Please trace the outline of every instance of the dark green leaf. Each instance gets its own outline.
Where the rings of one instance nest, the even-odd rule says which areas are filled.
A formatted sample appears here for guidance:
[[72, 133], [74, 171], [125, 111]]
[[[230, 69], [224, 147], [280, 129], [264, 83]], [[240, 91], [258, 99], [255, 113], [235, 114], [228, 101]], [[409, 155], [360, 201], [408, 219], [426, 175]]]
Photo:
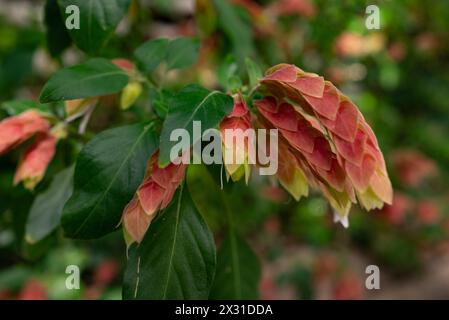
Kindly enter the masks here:
[[137, 61], [138, 66], [145, 72], [151, 72], [166, 58], [169, 45], [169, 39], [154, 39], [146, 42], [140, 46], [135, 50], [134, 55]]
[[82, 64], [63, 69], [54, 74], [46, 84], [43, 89], [39, 100], [43, 103], [63, 100], [67, 100], [107, 95], [119, 92], [125, 87], [128, 82], [129, 77], [125, 71], [113, 64], [108, 60], [100, 58], [96, 58], [88, 61]]
[[62, 18], [60, 10], [58, 5], [57, 0], [47, 0], [45, 7], [45, 15], [46, 35], [47, 47], [50, 53], [54, 57], [59, 56], [63, 51], [71, 45], [72, 41]]
[[148, 160], [157, 148], [157, 138], [151, 124], [147, 125], [139, 124], [111, 129], [100, 133], [84, 147], [79, 156], [76, 163], [73, 194], [64, 207], [62, 219], [62, 225], [66, 235], [70, 237], [86, 239], [97, 238], [107, 234], [115, 230], [120, 221], [123, 208], [130, 200], [143, 179]]
[[214, 276], [216, 261], [214, 240], [206, 224], [194, 206], [187, 190], [181, 187], [177, 192], [172, 202], [167, 209], [162, 212], [150, 226], [144, 239], [140, 245], [131, 247], [130, 254], [124, 280], [123, 297], [127, 299], [207, 299]]
[[233, 101], [232, 97], [217, 91], [212, 92], [198, 85], [191, 85], [186, 87], [173, 97], [170, 102], [168, 114], [165, 120], [161, 134], [159, 164], [165, 166], [170, 163], [170, 152], [172, 147], [176, 145], [179, 141], [170, 141], [170, 136], [173, 130], [178, 129], [186, 129], [190, 134], [192, 146], [199, 140], [193, 141], [193, 121], [200, 121], [202, 132], [208, 129], [217, 127], [220, 121], [228, 114], [232, 111], [233, 105]]
[[246, 242], [232, 231], [224, 240], [218, 252], [217, 261], [217, 268], [214, 283], [211, 291], [210, 298], [219, 300], [238, 299], [258, 299], [259, 295], [258, 290], [261, 273], [261, 267], [258, 259]]
[[[212, 230], [212, 231], [219, 230], [220, 226], [226, 225], [225, 224], [227, 216], [223, 212], [226, 207], [226, 204], [223, 199], [222, 194], [223, 190], [220, 189], [220, 179], [218, 176], [218, 185], [212, 176], [209, 171], [210, 166], [202, 165], [192, 165], [187, 168], [186, 181], [190, 191], [192, 199], [196, 207]], [[224, 177], [222, 182], [226, 183], [226, 177]]]
[[80, 28], [69, 30], [70, 35], [79, 48], [91, 54], [97, 52], [102, 48], [113, 33], [119, 23], [126, 14], [128, 10], [131, 0], [58, 0], [64, 21], [69, 16], [66, 13], [66, 8], [71, 5], [75, 5], [79, 8], [80, 14]]
[[59, 224], [64, 205], [71, 195], [73, 188], [73, 167], [70, 167], [57, 174], [53, 179], [51, 184], [47, 190], [39, 194], [35, 199], [32, 205], [28, 218], [26, 226], [26, 235], [25, 237], [28, 242], [33, 244], [41, 240], [51, 233]]
[[183, 68], [192, 65], [196, 63], [198, 59], [198, 53], [200, 44], [198, 39], [192, 38], [179, 38], [170, 42], [168, 47], [167, 58], [166, 56], [167, 67], [169, 70]]

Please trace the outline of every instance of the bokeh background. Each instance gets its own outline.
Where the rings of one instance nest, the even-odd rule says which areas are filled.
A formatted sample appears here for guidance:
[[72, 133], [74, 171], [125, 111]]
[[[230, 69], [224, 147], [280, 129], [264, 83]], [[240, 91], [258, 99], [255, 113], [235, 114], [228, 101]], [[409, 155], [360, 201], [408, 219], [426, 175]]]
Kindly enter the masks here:
[[[208, 88], [238, 87], [245, 76], [244, 60], [248, 56], [265, 68], [281, 62], [293, 63], [305, 70], [324, 75], [355, 101], [378, 136], [395, 190], [394, 203], [379, 211], [367, 213], [357, 208], [352, 209], [349, 229], [334, 224], [328, 204], [317, 194], [296, 203], [277, 185], [255, 176], [248, 187], [239, 184], [234, 188], [230, 204], [238, 214], [237, 225], [261, 260], [263, 267], [260, 295], [261, 299], [312, 299], [449, 298], [449, 217], [448, 213], [449, 119], [449, 2], [444, 0], [359, 1], [295, 0], [134, 0], [127, 16], [119, 26], [114, 37], [102, 53], [106, 58], [130, 57], [133, 50], [146, 39], [159, 37], [198, 36], [201, 41], [200, 59], [194, 67], [182, 72], [172, 72], [166, 76], [166, 87], [177, 88], [189, 82], [198, 82]], [[35, 245], [26, 242], [25, 228], [33, 194], [20, 187], [12, 188], [12, 179], [17, 161], [17, 154], [0, 158], [0, 299], [120, 299], [122, 274], [127, 252], [120, 231], [96, 241], [76, 241], [64, 239], [59, 230]], [[83, 53], [65, 41], [64, 30], [46, 27], [50, 22], [44, 22], [44, 1], [0, 0], [0, 119], [8, 115], [8, 101], [15, 99], [37, 99], [43, 84], [58, 68], [83, 61]], [[188, 181], [195, 201], [220, 240], [223, 210], [214, 202], [213, 181], [206, 180], [199, 167], [189, 171]], [[89, 132], [93, 133], [126, 120], [112, 108], [94, 116]], [[78, 265], [82, 271], [81, 290], [67, 290], [65, 268], [69, 265]], [[377, 265], [381, 273], [381, 290], [365, 289], [365, 267], [372, 264]], [[365, 8], [373, 3], [380, 8], [380, 30], [367, 30]], [[58, 164], [74, 157], [73, 150], [64, 145], [58, 146], [58, 155], [48, 171], [57, 170]], [[60, 37], [58, 41], [47, 47], [48, 37]]]

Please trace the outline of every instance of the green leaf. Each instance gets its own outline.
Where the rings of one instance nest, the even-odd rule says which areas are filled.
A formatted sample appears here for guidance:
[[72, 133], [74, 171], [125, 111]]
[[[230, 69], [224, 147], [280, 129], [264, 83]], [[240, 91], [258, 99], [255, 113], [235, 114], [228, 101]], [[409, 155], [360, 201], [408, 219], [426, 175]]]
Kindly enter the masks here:
[[[222, 194], [223, 190], [220, 189], [220, 179], [218, 176], [218, 184], [209, 171], [210, 166], [202, 165], [192, 165], [187, 168], [186, 181], [193, 201], [196, 207], [203, 217], [212, 231], [220, 230], [221, 226], [226, 225], [226, 220], [227, 216], [223, 212], [226, 207], [226, 203], [223, 200]], [[224, 182], [226, 182], [226, 177], [223, 177]]]
[[215, 244], [211, 233], [201, 216], [197, 211], [186, 188], [180, 187], [174, 197], [172, 202], [151, 224], [144, 239], [140, 245], [131, 247], [127, 268], [125, 272], [123, 294], [123, 299], [207, 299], [213, 280], [216, 263]]
[[198, 60], [199, 42], [197, 39], [193, 38], [182, 37], [170, 41], [167, 39], [155, 39], [147, 41], [135, 50], [134, 55], [137, 61], [137, 63], [140, 69], [146, 72], [153, 72], [159, 64], [166, 61], [168, 70], [183, 68], [192, 65]]
[[170, 136], [173, 130], [178, 129], [186, 129], [189, 133], [191, 138], [191, 145], [194, 145], [200, 137], [193, 137], [193, 121], [200, 121], [202, 131], [217, 127], [221, 120], [232, 111], [233, 105], [233, 101], [232, 97], [217, 91], [212, 92], [198, 85], [189, 85], [183, 89], [172, 98], [170, 102], [168, 114], [164, 122], [160, 142], [160, 149], [159, 164], [164, 167], [170, 163], [170, 152], [172, 147], [176, 145], [179, 141], [170, 141]]
[[247, 70], [250, 84], [250, 87], [253, 88], [257, 86], [259, 82], [259, 81], [263, 76], [262, 71], [260, 68], [251, 58], [247, 57], [245, 60]]
[[168, 50], [169, 44], [169, 39], [154, 39], [146, 42], [140, 46], [135, 50], [134, 55], [137, 61], [139, 68], [146, 72], [151, 72], [166, 58]]
[[47, 0], [44, 11], [45, 15], [46, 35], [47, 47], [52, 57], [56, 57], [60, 55], [63, 51], [71, 45], [72, 41], [64, 22], [62, 18], [60, 10], [58, 5], [57, 0]]
[[149, 97], [152, 110], [161, 118], [165, 118], [168, 112], [170, 99], [173, 97], [173, 92], [169, 90], [163, 89], [159, 90], [152, 88], [149, 91]]
[[219, 66], [217, 72], [217, 77], [221, 86], [227, 91], [234, 91], [237, 89], [241, 88], [242, 84], [240, 79], [238, 75], [239, 73], [239, 69], [238, 65], [233, 56], [227, 56], [224, 60]]
[[66, 8], [71, 5], [75, 5], [79, 8], [80, 14], [80, 28], [69, 30], [70, 35], [79, 48], [90, 54], [98, 52], [104, 46], [111, 36], [122, 19], [127, 13], [131, 0], [58, 0], [64, 21], [70, 16], [66, 12]]
[[64, 205], [71, 195], [73, 190], [73, 166], [58, 173], [53, 179], [48, 189], [38, 195], [33, 202], [28, 218], [26, 226], [26, 233], [25, 238], [27, 242], [33, 244], [41, 240], [51, 233], [60, 223], [61, 216]]
[[244, 22], [231, 2], [224, 0], [212, 0], [213, 3], [218, 14], [218, 22], [219, 26], [223, 31], [231, 43], [240, 64], [242, 66], [244, 61], [243, 59], [248, 56], [253, 56], [255, 51], [254, 46], [252, 30], [250, 25]]
[[40, 100], [43, 103], [58, 101], [101, 96], [116, 93], [120, 91], [127, 85], [129, 78], [126, 72], [106, 59], [98, 58], [94, 58], [82, 64], [63, 69], [54, 74], [45, 85], [41, 93]]
[[51, 111], [50, 106], [47, 104], [41, 104], [35, 101], [31, 100], [11, 100], [13, 101], [8, 101], [4, 102], [1, 104], [1, 108], [7, 112], [9, 116], [14, 116], [26, 111], [30, 109], [36, 109], [42, 112], [46, 113], [50, 113]]
[[198, 59], [198, 54], [200, 43], [198, 39], [192, 38], [188, 38], [184, 37], [182, 38], [178, 38], [174, 40], [169, 43], [168, 50], [166, 58], [167, 66], [168, 70], [175, 69], [183, 68], [192, 65], [196, 63]]
[[23, 285], [32, 275], [32, 269], [29, 268], [22, 265], [18, 265], [13, 267], [3, 269], [0, 275], [0, 288], [5, 288], [11, 290], [15, 290], [19, 291], [23, 286]]
[[203, 36], [208, 37], [215, 31], [217, 23], [217, 14], [211, 1], [207, 0], [196, 0], [195, 21], [198, 29]]
[[120, 222], [123, 209], [130, 200], [143, 179], [148, 160], [157, 148], [157, 138], [152, 125], [136, 124], [107, 130], [99, 134], [86, 145], [78, 157], [75, 169], [74, 188], [73, 194], [64, 207], [62, 219], [62, 225], [66, 235], [73, 238], [88, 239], [101, 237], [115, 230]]
[[232, 230], [223, 242], [218, 252], [216, 273], [214, 283], [210, 295], [210, 299], [222, 300], [237, 299], [258, 299], [259, 295], [258, 290], [261, 273], [261, 269], [259, 261], [257, 257], [246, 242], [241, 238]]

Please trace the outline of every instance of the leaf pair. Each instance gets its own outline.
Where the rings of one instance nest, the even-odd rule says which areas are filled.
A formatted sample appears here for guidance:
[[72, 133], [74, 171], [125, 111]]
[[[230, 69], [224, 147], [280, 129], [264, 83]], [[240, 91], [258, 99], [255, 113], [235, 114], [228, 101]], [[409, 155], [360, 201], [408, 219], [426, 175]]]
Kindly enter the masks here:
[[[62, 69], [55, 73], [45, 85], [40, 96], [40, 102], [45, 103], [59, 101], [103, 96], [117, 93], [124, 89], [129, 81], [129, 75], [124, 69], [119, 67], [107, 59], [101, 58], [93, 58], [81, 64]], [[158, 39], [149, 41], [137, 49], [135, 53], [136, 59], [140, 68], [146, 72], [151, 72], [161, 63], [165, 60], [168, 69], [182, 68], [192, 64], [197, 60], [199, 43], [196, 39], [188, 38], [179, 38], [171, 41], [167, 39]]]

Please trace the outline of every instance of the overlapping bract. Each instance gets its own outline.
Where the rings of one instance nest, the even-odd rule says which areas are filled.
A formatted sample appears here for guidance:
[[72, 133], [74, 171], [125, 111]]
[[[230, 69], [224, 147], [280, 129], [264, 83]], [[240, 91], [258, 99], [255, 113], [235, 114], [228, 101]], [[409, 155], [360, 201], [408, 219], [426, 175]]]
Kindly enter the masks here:
[[254, 142], [247, 134], [247, 130], [251, 129], [251, 115], [244, 99], [240, 94], [234, 95], [234, 106], [233, 110], [220, 124], [220, 130], [222, 142], [222, 150], [224, 163], [226, 170], [227, 178], [231, 177], [232, 181], [238, 181], [244, 176], [247, 183], [250, 175], [250, 148], [254, 148]]
[[16, 116], [10, 117], [0, 122], [0, 155], [5, 153], [11, 149], [27, 140], [37, 133], [44, 133], [48, 131], [50, 126], [48, 122], [43, 118], [40, 115], [36, 110], [28, 110]]
[[34, 189], [35, 187], [43, 178], [47, 168], [53, 158], [56, 151], [57, 138], [53, 135], [49, 133], [45, 133], [38, 136], [35, 142], [26, 150], [22, 156], [14, 177], [14, 184], [16, 185], [23, 181], [25, 188], [30, 189]]
[[57, 141], [61, 133], [59, 129], [55, 130], [50, 130], [50, 125], [47, 120], [40, 115], [38, 111], [34, 110], [28, 110], [18, 115], [6, 119], [0, 122], [0, 155], [6, 152], [36, 135], [36, 140], [25, 151], [22, 156], [14, 178], [15, 186], [22, 181], [27, 189], [33, 189], [42, 179], [49, 164], [53, 158], [55, 153]]
[[159, 168], [157, 159], [159, 154], [157, 151], [149, 160], [147, 169], [144, 180], [131, 201], [124, 209], [122, 220], [128, 245], [134, 242], [141, 242], [147, 229], [159, 210], [166, 208], [172, 199], [176, 190], [184, 178], [185, 172], [185, 164], [176, 165], [172, 163], [164, 168]]
[[[300, 174], [293, 181], [290, 175], [279, 176], [281, 183], [297, 198], [308, 193], [304, 190], [292, 192], [291, 187], [296, 181], [301, 185], [305, 184], [300, 180], [305, 179], [312, 186], [320, 189], [338, 214], [337, 219], [342, 220], [346, 218], [351, 206], [357, 199], [366, 210], [383, 207], [383, 203], [392, 203], [392, 188], [386, 169], [385, 162], [374, 133], [356, 106], [333, 85], [316, 74], [307, 73], [293, 65], [281, 64], [270, 69], [261, 81], [262, 90], [267, 96], [263, 99], [255, 102], [264, 124], [279, 129], [282, 138], [279, 157], [281, 168], [287, 162], [290, 166], [295, 165]], [[290, 182], [286, 185], [285, 176], [290, 176]]]

